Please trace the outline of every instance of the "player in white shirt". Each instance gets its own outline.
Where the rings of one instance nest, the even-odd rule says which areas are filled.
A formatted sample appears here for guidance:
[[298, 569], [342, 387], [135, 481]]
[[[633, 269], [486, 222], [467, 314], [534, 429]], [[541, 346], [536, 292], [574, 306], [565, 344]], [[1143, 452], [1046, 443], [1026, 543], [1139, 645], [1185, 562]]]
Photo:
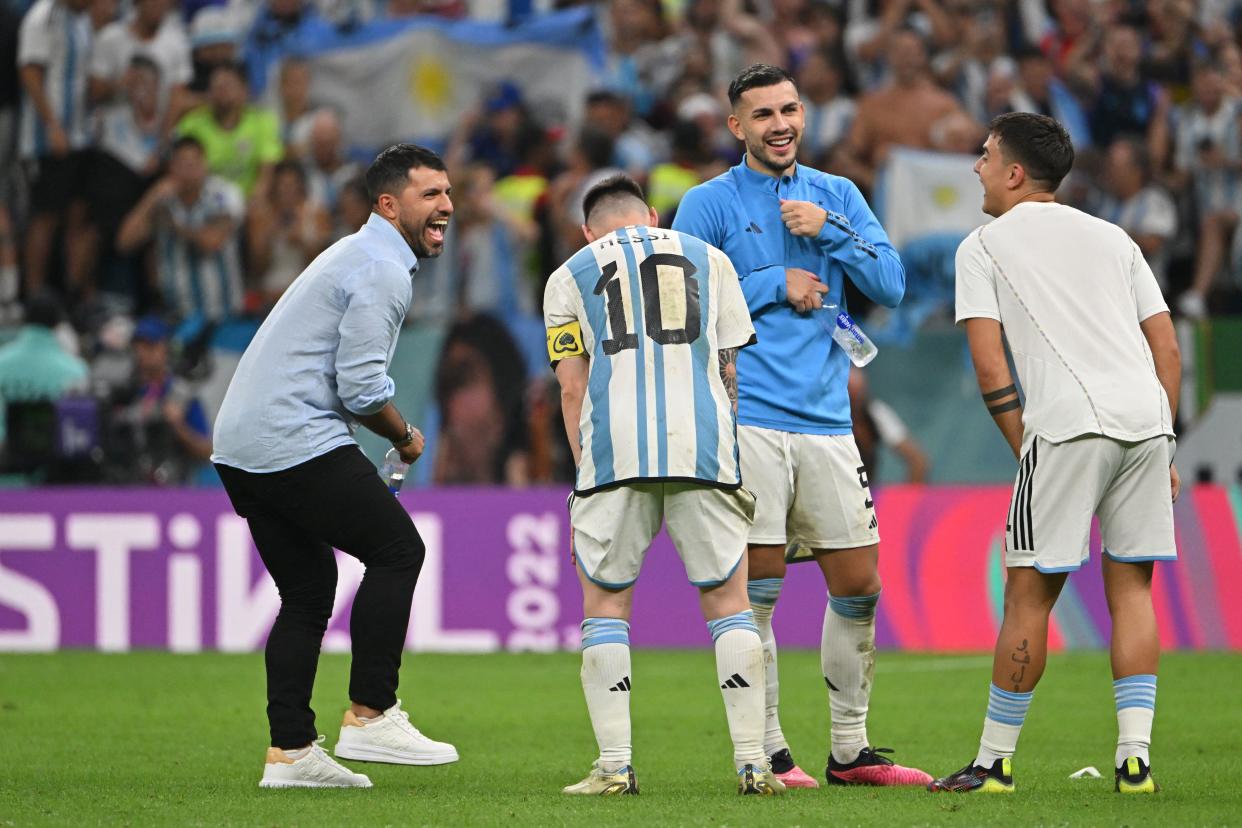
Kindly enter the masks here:
[[[1148, 753], [1155, 700], [1159, 640], [1151, 593], [1153, 562], [1176, 559], [1172, 505], [1181, 485], [1172, 461], [1181, 358], [1166, 304], [1140, 249], [1120, 227], [1055, 202], [1054, 192], [1073, 164], [1074, 152], [1068, 134], [1058, 122], [1040, 114], [1014, 113], [994, 119], [976, 170], [984, 189], [983, 210], [997, 219], [968, 235], [957, 253], [957, 320], [964, 323], [982, 395], [1020, 465], [1009, 512], [1005, 543], [1005, 611], [996, 646], [988, 706], [979, 753], [964, 769], [931, 783], [930, 790], [1012, 792], [1011, 761], [1033, 692], [1046, 666], [1048, 618], [1068, 574], [1087, 562], [1092, 517], [1098, 516], [1103, 540], [1103, 579], [1113, 621], [1111, 651], [1118, 725], [1115, 786], [1122, 793], [1154, 793]], [[1005, 357], [1006, 340], [1023, 390], [1020, 395]]]
[[722, 252], [687, 234], [661, 229], [638, 184], [621, 174], [594, 185], [583, 198], [584, 234], [589, 243], [550, 277], [543, 302], [549, 355], [562, 389], [562, 411], [578, 474], [570, 508], [574, 554], [584, 594], [582, 683], [600, 754], [587, 778], [563, 790], [570, 795], [638, 794], [631, 758], [629, 703], [631, 676], [628, 631], [633, 586], [650, 543], [665, 520], [692, 583], [699, 587], [701, 608], [714, 641], [718, 676], [733, 744], [739, 794], [777, 794], [785, 789], [770, 768], [764, 750], [764, 667], [762, 646], [747, 596], [746, 538], [754, 515], [754, 497], [742, 487], [735, 426], [737, 350], [754, 341], [754, 331], [734, 267]]

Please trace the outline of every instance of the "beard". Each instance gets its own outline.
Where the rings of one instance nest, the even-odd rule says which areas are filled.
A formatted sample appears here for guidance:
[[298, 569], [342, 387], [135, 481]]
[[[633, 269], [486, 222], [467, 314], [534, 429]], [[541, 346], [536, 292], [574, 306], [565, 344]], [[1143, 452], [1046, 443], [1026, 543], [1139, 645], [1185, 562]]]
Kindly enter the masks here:
[[754, 142], [747, 141], [747, 150], [749, 154], [770, 171], [778, 175], [783, 174], [795, 165], [797, 158], [797, 153], [800, 140], [800, 135], [794, 133], [792, 145], [793, 150], [787, 159], [782, 159], [773, 155], [764, 137]]
[[437, 217], [429, 216], [424, 222], [416, 224], [402, 220], [399, 221], [403, 233], [411, 249], [419, 260], [435, 258], [443, 254], [444, 244], [443, 240], [436, 242], [429, 239], [427, 233], [431, 221]]

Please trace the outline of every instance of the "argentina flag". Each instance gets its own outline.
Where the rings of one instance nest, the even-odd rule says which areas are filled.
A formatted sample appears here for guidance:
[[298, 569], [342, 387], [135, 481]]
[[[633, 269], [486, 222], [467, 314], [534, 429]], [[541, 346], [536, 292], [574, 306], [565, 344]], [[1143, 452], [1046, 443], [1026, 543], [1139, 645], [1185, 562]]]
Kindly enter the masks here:
[[[518, 25], [469, 21], [451, 21], [424, 16], [398, 20], [378, 20], [347, 32], [337, 32], [301, 45], [296, 56], [308, 61], [312, 71], [311, 99], [338, 111], [355, 148], [373, 150], [403, 140], [442, 148], [464, 115], [475, 109], [500, 82], [516, 85], [528, 107], [548, 122], [577, 123], [585, 96], [597, 85], [603, 65], [604, 46], [591, 8], [578, 8], [531, 18]], [[268, 72], [268, 96], [274, 96], [277, 72]]]

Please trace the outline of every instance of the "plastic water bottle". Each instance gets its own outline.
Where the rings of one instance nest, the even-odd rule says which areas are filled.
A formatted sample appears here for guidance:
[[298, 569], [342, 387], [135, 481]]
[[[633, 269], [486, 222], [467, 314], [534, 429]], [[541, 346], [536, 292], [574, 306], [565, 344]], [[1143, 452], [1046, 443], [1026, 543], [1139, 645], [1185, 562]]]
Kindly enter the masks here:
[[394, 447], [386, 453], [383, 464], [380, 470], [380, 476], [394, 496], [398, 494], [404, 482], [410, 466], [402, 460], [399, 450]]
[[878, 353], [878, 349], [853, 319], [836, 305], [825, 304], [818, 316], [823, 327], [828, 330], [833, 339], [846, 353], [855, 366], [862, 367], [871, 362]]

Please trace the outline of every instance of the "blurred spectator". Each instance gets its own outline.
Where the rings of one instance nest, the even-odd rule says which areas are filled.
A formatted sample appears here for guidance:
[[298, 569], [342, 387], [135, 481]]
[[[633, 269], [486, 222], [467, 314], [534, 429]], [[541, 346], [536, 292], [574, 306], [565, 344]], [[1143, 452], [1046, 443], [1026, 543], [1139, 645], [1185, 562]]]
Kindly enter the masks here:
[[340, 191], [346, 182], [362, 174], [364, 170], [360, 165], [348, 159], [339, 116], [333, 109], [323, 108], [314, 112], [310, 121], [308, 136], [308, 152], [303, 158], [303, 168], [306, 174], [311, 198], [331, 210], [335, 209]]
[[393, 18], [413, 17], [419, 15], [430, 15], [453, 19], [458, 19], [466, 16], [468, 8], [466, 0], [387, 0], [384, 4], [386, 17]]
[[18, 301], [19, 287], [19, 277], [17, 241], [10, 212], [5, 201], [0, 198], [0, 324], [10, 324], [21, 317], [21, 309]]
[[244, 42], [243, 54], [248, 72], [249, 88], [254, 95], [261, 95], [267, 86], [268, 74], [272, 65], [288, 54], [306, 54], [315, 41], [332, 36], [332, 26], [318, 14], [314, 7], [305, 0], [259, 0], [257, 10]]
[[[97, 112], [99, 150], [93, 157], [90, 170], [92, 184], [89, 188], [91, 214], [100, 234], [103, 277], [107, 278], [110, 264], [114, 259], [116, 238], [122, 222], [155, 179], [161, 165], [162, 121], [159, 110], [159, 67], [143, 55], [135, 55], [123, 77], [120, 96]], [[141, 286], [133, 282], [134, 268], [129, 261], [119, 265], [126, 278], [126, 284], [114, 285], [136, 302], [144, 295]]]
[[881, 446], [887, 447], [904, 463], [906, 472], [905, 483], [918, 484], [927, 482], [929, 461], [926, 453], [897, 413], [887, 404], [871, 395], [865, 373], [857, 367], [851, 367], [848, 383], [848, 389], [854, 432], [863, 466], [866, 468], [870, 485], [875, 487], [880, 479], [879, 450]]
[[[683, 22], [683, 33], [674, 47], [682, 58], [683, 75], [693, 70], [688, 64], [693, 56], [701, 56], [702, 67], [699, 71], [709, 86], [698, 91], [710, 91], [722, 97], [730, 82], [745, 68], [754, 63], [782, 64], [783, 55], [776, 37], [760, 20], [746, 11], [741, 0], [687, 0]], [[678, 61], [671, 61], [669, 65], [676, 66]]]
[[[937, 0], [848, 0], [846, 15], [848, 22], [844, 34], [844, 46], [851, 57], [858, 80], [862, 88], [869, 91], [879, 86], [884, 79], [886, 70], [895, 71], [892, 61], [894, 42], [903, 31], [915, 33], [939, 47], [946, 47], [952, 44], [956, 31], [952, 20]], [[886, 58], [891, 62], [888, 67], [883, 66]]]
[[608, 135], [614, 143], [614, 164], [638, 180], [645, 181], [649, 170], [665, 156], [665, 148], [660, 137], [641, 120], [632, 118], [629, 102], [622, 96], [614, 92], [602, 90], [589, 94], [586, 104], [585, 120]]
[[250, 271], [267, 307], [272, 305], [305, 268], [330, 243], [331, 223], [328, 212], [320, 202], [310, 197], [304, 169], [295, 161], [287, 160], [276, 164], [269, 195], [253, 205], [247, 216], [247, 241]]
[[457, 278], [454, 283], [458, 316], [467, 317], [476, 312], [489, 312], [503, 321], [518, 313], [532, 314], [534, 310], [534, 291], [522, 283], [523, 271], [518, 253], [518, 243], [531, 240], [522, 235], [534, 229], [532, 224], [513, 222], [496, 201], [493, 194], [494, 174], [485, 165], [473, 165], [457, 176], [455, 187], [455, 206], [452, 252]]
[[188, 383], [172, 373], [169, 347], [170, 329], [160, 317], [149, 316], [139, 320], [135, 327], [132, 342], [134, 364], [133, 385], [113, 400], [110, 441], [113, 456], [125, 456], [128, 481], [168, 485], [185, 484], [209, 458], [211, 453], [210, 427], [202, 404], [195, 398]]
[[605, 79], [607, 86], [628, 98], [639, 115], [644, 117], [652, 113], [659, 97], [674, 80], [676, 71], [676, 45], [669, 38], [670, 32], [660, 0], [611, 0], [608, 4], [609, 48]]
[[651, 170], [647, 190], [649, 202], [657, 212], [662, 226], [670, 226], [677, 207], [687, 191], [704, 180], [701, 169], [710, 154], [707, 150], [702, 132], [696, 123], [689, 121], [678, 121], [673, 128], [671, 161], [656, 166]]
[[90, 99], [96, 103], [114, 103], [124, 97], [125, 75], [130, 71], [134, 56], [145, 57], [157, 66], [158, 91], [157, 108], [162, 118], [161, 132], [167, 134], [178, 116], [188, 107], [186, 95], [193, 73], [190, 44], [178, 20], [171, 13], [171, 0], [135, 0], [132, 14], [127, 19], [111, 23], [102, 29], [93, 46], [90, 64]]
[[995, 72], [1012, 73], [1014, 69], [1014, 60], [1004, 52], [1005, 44], [1002, 18], [992, 6], [975, 7], [971, 0], [955, 0], [950, 6], [957, 22], [957, 35], [953, 48], [942, 51], [933, 62], [935, 73], [943, 85], [954, 93], [971, 117], [979, 121], [988, 121], [987, 103], [987, 85]]
[[196, 138], [204, 148], [211, 173], [238, 185], [246, 196], [266, 192], [270, 179], [272, 166], [283, 157], [277, 120], [271, 111], [250, 105], [245, 80], [244, 70], [234, 63], [216, 66], [212, 73], [208, 93], [208, 102], [185, 115], [176, 127], [179, 134]]
[[531, 117], [525, 108], [520, 90], [513, 82], [503, 81], [486, 97], [481, 110], [467, 113], [454, 134], [445, 156], [446, 165], [451, 171], [471, 162], [487, 163], [500, 177], [510, 174], [518, 165], [524, 150], [521, 140], [530, 136]]
[[928, 67], [926, 47], [921, 36], [913, 30], [903, 30], [892, 35], [889, 59], [893, 78], [888, 85], [861, 98], [850, 138], [852, 149], [862, 165], [860, 173], [863, 180], [855, 182], [866, 190], [871, 188], [876, 171], [886, 158], [890, 147], [896, 145], [929, 149], [932, 145], [932, 127], [940, 119], [961, 109], [956, 99], [935, 84]]
[[805, 115], [805, 125], [801, 148], [808, 159], [816, 159], [844, 139], [849, 133], [856, 111], [855, 102], [844, 93], [844, 67], [836, 56], [822, 49], [807, 54], [798, 73], [797, 78]]
[[613, 166], [614, 150], [611, 138], [605, 133], [592, 127], [584, 127], [570, 152], [566, 170], [551, 183], [542, 201], [548, 223], [547, 241], [551, 248], [544, 261], [562, 262], [581, 246], [584, 217], [581, 206], [583, 196], [594, 184], [622, 171]]
[[309, 63], [303, 59], [290, 57], [281, 61], [278, 84], [278, 114], [280, 138], [289, 156], [298, 159], [304, 158], [310, 139], [311, 124], [315, 111], [311, 105], [310, 92], [312, 77]]
[[18, 168], [15, 157], [19, 106], [21, 98], [21, 87], [18, 71], [18, 34], [21, 18], [15, 9], [0, 1], [0, 206], [7, 204], [16, 183]]
[[1142, 42], [1138, 31], [1130, 25], [1118, 25], [1109, 29], [1103, 37], [1103, 51], [1098, 70], [1089, 62], [1083, 61], [1075, 68], [1075, 75], [1088, 91], [1090, 103], [1088, 113], [1092, 139], [1096, 147], [1106, 147], [1118, 137], [1128, 135], [1145, 138], [1153, 162], [1162, 163], [1168, 147], [1168, 98], [1157, 84], [1145, 77], [1142, 68]]
[[18, 404], [53, 403], [72, 392], [86, 389], [88, 370], [85, 362], [65, 349], [54, 330], [63, 321], [63, 310], [50, 293], [42, 293], [29, 300], [26, 307], [25, 323], [13, 340], [0, 347], [0, 440], [5, 433], [7, 407]]
[[1190, 289], [1180, 298], [1179, 309], [1188, 316], [1199, 319], [1206, 314], [1208, 297], [1213, 283], [1226, 260], [1230, 240], [1242, 211], [1242, 145], [1239, 120], [1242, 112], [1239, 99], [1226, 97], [1222, 74], [1218, 66], [1206, 62], [1196, 68], [1193, 78], [1193, 100], [1179, 112], [1176, 130], [1176, 166], [1192, 183], [1195, 209], [1199, 219], [1199, 238], [1193, 281]]
[[435, 382], [441, 424], [435, 451], [434, 482], [438, 484], [524, 484], [528, 477], [526, 468], [525, 371], [517, 347], [501, 323], [488, 315], [477, 315], [454, 324], [445, 339]]
[[332, 215], [333, 223], [332, 242], [358, 231], [368, 219], [371, 212], [371, 205], [364, 178], [358, 177], [345, 182], [340, 191], [336, 207]]
[[1018, 84], [1009, 97], [1008, 111], [1033, 112], [1055, 118], [1064, 125], [1075, 147], [1086, 148], [1091, 142], [1091, 136], [1085, 113], [1079, 101], [1068, 88], [1055, 74], [1054, 64], [1050, 58], [1038, 49], [1028, 48], [1017, 53], [1018, 67]]
[[196, 139], [185, 135], [173, 143], [167, 175], [151, 187], [121, 225], [116, 245], [121, 252], [132, 252], [154, 238], [155, 277], [165, 306], [184, 319], [199, 318], [217, 322], [242, 309], [242, 273], [237, 247], [239, 230], [244, 213], [244, 203], [240, 188], [224, 179], [209, 175], [203, 145]]
[[212, 72], [218, 66], [236, 64], [240, 58], [238, 25], [230, 8], [219, 6], [206, 6], [194, 16], [190, 31], [191, 55], [193, 75], [188, 89], [195, 94], [189, 99], [195, 106], [204, 103]]
[[1044, 34], [1038, 45], [1045, 55], [1051, 60], [1058, 75], [1064, 75], [1077, 58], [1095, 48], [1093, 40], [1099, 33], [1099, 25], [1092, 18], [1093, 6], [1106, 14], [1108, 4], [1091, 0], [1049, 0], [1053, 24]]
[[1166, 271], [1170, 241], [1175, 237], [1178, 223], [1176, 206], [1170, 196], [1160, 187], [1152, 183], [1151, 165], [1144, 144], [1130, 139], [1118, 139], [1107, 149], [1101, 180], [1103, 196], [1091, 212], [1123, 228], [1138, 245], [1162, 288], [1167, 288]]
[[91, 0], [38, 0], [23, 18], [19, 32], [18, 65], [24, 92], [19, 149], [20, 157], [36, 169], [29, 193], [30, 214], [25, 233], [24, 277], [28, 295], [39, 293], [46, 283], [58, 229], [65, 224], [64, 260], [70, 288], [86, 283], [94, 263], [97, 236], [88, 224], [84, 194], [89, 141], [86, 107], [87, 66], [93, 30], [86, 11]]

